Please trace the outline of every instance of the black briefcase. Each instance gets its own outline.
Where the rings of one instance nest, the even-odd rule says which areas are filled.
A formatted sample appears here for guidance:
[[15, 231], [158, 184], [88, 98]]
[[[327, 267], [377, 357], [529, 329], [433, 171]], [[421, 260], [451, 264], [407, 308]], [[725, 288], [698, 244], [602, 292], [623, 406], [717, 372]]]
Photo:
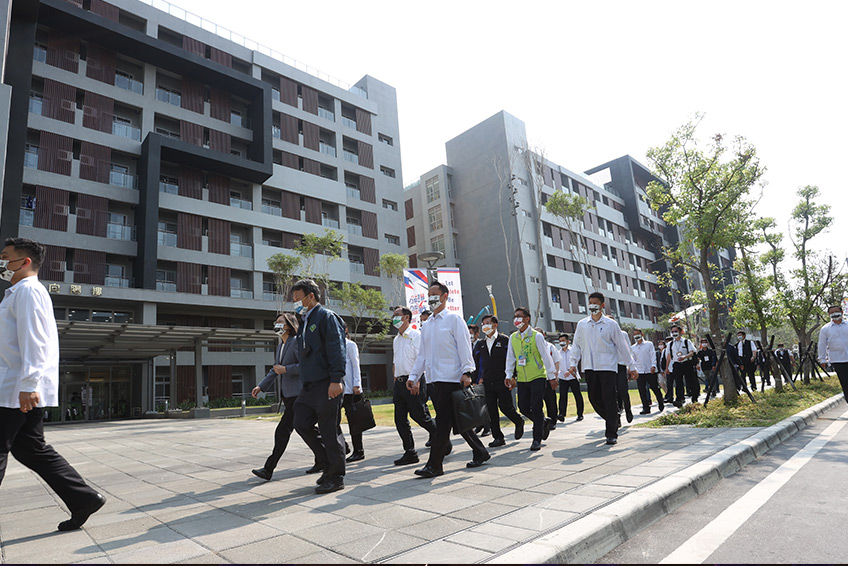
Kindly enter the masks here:
[[451, 394], [451, 399], [453, 407], [454, 421], [453, 434], [459, 434], [478, 427], [488, 425], [490, 421], [485, 396], [484, 386], [481, 384], [471, 386], [456, 391]]
[[366, 430], [376, 427], [375, 421], [370, 401], [369, 399], [361, 399], [350, 404], [345, 407], [347, 419], [351, 434], [361, 433]]

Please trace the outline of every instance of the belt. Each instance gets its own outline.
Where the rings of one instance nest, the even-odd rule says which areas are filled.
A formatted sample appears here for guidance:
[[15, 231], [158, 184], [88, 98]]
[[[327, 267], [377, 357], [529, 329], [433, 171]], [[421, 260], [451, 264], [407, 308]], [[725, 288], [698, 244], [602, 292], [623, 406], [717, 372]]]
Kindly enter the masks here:
[[403, 376], [398, 376], [394, 378], [396, 382], [404, 382], [408, 380], [409, 376], [407, 375]]

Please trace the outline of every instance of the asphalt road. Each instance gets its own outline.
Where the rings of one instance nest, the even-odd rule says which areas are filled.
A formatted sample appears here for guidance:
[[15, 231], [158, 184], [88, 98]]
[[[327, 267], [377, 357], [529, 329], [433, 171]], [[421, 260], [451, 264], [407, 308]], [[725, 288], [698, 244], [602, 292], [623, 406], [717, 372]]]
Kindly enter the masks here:
[[673, 512], [601, 558], [598, 563], [817, 563], [847, 563], [845, 527], [848, 522], [848, 408], [843, 400], [815, 423], [732, 476], [724, 479], [711, 490]]

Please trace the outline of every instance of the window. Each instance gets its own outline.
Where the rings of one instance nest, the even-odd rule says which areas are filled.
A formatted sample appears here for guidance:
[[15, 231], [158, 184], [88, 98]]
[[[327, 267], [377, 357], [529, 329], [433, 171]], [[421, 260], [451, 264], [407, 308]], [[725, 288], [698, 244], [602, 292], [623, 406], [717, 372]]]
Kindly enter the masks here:
[[615, 291], [621, 294], [622, 290], [621, 276], [617, 274], [615, 276]]
[[112, 133], [114, 135], [131, 139], [137, 141], [141, 141], [141, 133], [140, 129], [136, 127], [131, 120], [118, 116], [113, 116]]
[[527, 245], [530, 250], [537, 250], [537, 248], [536, 244], [535, 244], [528, 242]]
[[230, 206], [247, 210], [252, 210], [252, 202], [243, 198], [242, 192], [234, 190], [230, 190]]
[[129, 281], [125, 276], [125, 266], [116, 264], [107, 264], [104, 282], [105, 286], [112, 287], [129, 288]]
[[393, 140], [391, 137], [381, 133], [378, 133], [378, 140], [381, 142], [387, 144], [385, 145], [393, 146]]
[[175, 106], [181, 106], [181, 94], [178, 90], [160, 86], [156, 86], [156, 99], [160, 101], [168, 103]]
[[156, 275], [156, 287], [158, 291], [176, 292], [176, 271], [162, 270], [157, 270]]
[[230, 256], [245, 257], [249, 258], [252, 257], [252, 249], [250, 245], [243, 243], [243, 238], [242, 234], [232, 233], [230, 235]]
[[261, 205], [261, 212], [277, 216], [282, 216], [281, 202], [278, 200], [263, 197]]
[[577, 292], [578, 312], [580, 314], [586, 314], [587, 310], [586, 303], [586, 293]]
[[115, 86], [135, 93], [142, 94], [143, 92], [143, 85], [141, 82], [134, 80], [134, 76], [130, 73], [116, 69], [115, 74]]
[[429, 209], [428, 213], [429, 217], [429, 226], [431, 231], [441, 230], [443, 226], [442, 213], [441, 206], [437, 205]]
[[129, 241], [134, 241], [133, 227], [127, 224], [127, 214], [108, 213], [107, 234], [107, 238]]
[[162, 246], [173, 247], [177, 247], [177, 225], [174, 223], [159, 221], [158, 224], [158, 245]]
[[362, 236], [362, 228], [361, 223], [359, 219], [354, 217], [349, 216], [346, 218], [347, 222], [347, 229], [349, 234]]
[[383, 208], [388, 209], [394, 211], [398, 211], [398, 206], [397, 202], [391, 201], [383, 198], [382, 203]]
[[558, 289], [552, 287], [551, 290], [551, 298], [552, 302], [559, 304], [560, 302], [560, 294]]
[[400, 246], [400, 237], [398, 236], [393, 235], [389, 234], [384, 234], [386, 240], [389, 244], [396, 245]]
[[160, 192], [177, 195], [178, 193], [178, 179], [176, 178], [165, 175], [161, 175], [160, 178], [159, 188]]
[[395, 178], [396, 177], [395, 170], [381, 165], [380, 169], [382, 173], [386, 176], [393, 178]]
[[31, 92], [29, 98], [29, 112], [40, 115], [43, 114], [43, 98], [41, 94], [33, 92]]
[[534, 276], [530, 276], [530, 282], [533, 283], [537, 283], [537, 285], [540, 281], [540, 279], [538, 277]]
[[355, 185], [350, 183], [345, 183], [347, 191], [348, 198], [356, 200], [361, 200], [361, 192], [359, 188]]
[[31, 195], [25, 195], [21, 197], [21, 203], [19, 221], [20, 225], [27, 226], [33, 226], [35, 205], [35, 197]]
[[601, 244], [601, 250], [603, 259], [610, 261], [609, 248], [606, 244]]
[[440, 198], [440, 185], [438, 177], [434, 177], [425, 181], [425, 187], [426, 191], [427, 203], [430, 203]]
[[444, 235], [439, 235], [430, 239], [431, 249], [433, 251], [445, 253], [445, 240]]
[[38, 159], [39, 147], [35, 145], [31, 144], [26, 144], [24, 166], [30, 168], [38, 168]]
[[34, 46], [33, 59], [40, 62], [46, 62], [47, 49], [45, 45], [37, 41]]
[[231, 124], [239, 126], [244, 126], [244, 123], [242, 115], [240, 111], [231, 110], [231, 121], [230, 119]]
[[109, 185], [132, 189], [136, 188], [135, 183], [135, 177], [129, 173], [129, 167], [113, 163], [111, 165]]
[[165, 137], [178, 140], [181, 138], [178, 132], [175, 132], [162, 127], [157, 126], [155, 129], [155, 132]]

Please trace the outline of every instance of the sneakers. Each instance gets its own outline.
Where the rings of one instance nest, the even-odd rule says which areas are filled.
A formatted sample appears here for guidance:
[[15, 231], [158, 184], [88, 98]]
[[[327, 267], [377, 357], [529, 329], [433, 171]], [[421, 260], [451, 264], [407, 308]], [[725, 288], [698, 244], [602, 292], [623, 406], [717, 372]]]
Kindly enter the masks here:
[[402, 457], [394, 461], [394, 465], [398, 466], [412, 464], [419, 462], [419, 458], [415, 450], [411, 450], [404, 453]]

